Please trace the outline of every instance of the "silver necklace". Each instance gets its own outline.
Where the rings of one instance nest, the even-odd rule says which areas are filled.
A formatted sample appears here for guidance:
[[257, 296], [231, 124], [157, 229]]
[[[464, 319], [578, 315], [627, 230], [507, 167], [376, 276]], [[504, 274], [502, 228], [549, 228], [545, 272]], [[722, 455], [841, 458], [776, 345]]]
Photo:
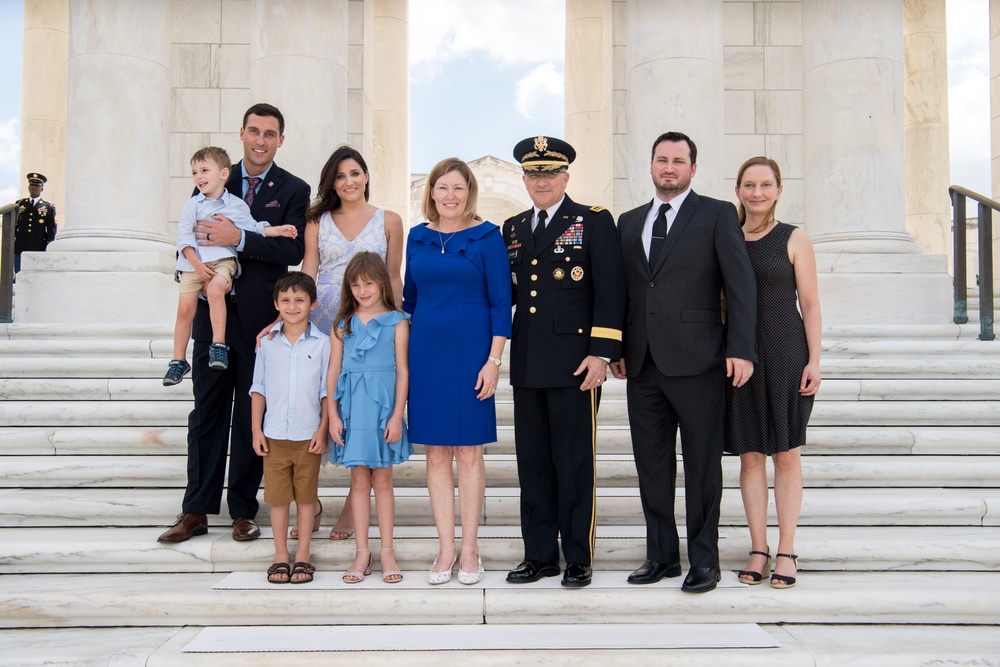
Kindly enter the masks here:
[[441, 254], [444, 254], [446, 245], [457, 232], [457, 231], [453, 232], [448, 235], [447, 239], [444, 238], [440, 230], [438, 230], [439, 236], [439, 240], [441, 243]]

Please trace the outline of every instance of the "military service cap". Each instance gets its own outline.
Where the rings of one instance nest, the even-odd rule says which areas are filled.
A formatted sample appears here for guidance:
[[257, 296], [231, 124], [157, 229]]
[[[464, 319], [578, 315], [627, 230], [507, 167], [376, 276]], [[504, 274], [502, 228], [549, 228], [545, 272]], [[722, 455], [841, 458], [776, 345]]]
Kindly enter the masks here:
[[43, 184], [47, 182], [47, 178], [43, 175], [39, 173], [33, 172], [27, 174], [27, 180], [32, 184]]
[[526, 172], [549, 172], [562, 170], [568, 167], [575, 159], [576, 153], [573, 147], [565, 141], [555, 138], [543, 136], [538, 136], [520, 141], [514, 148], [513, 153], [514, 158], [522, 165], [522, 169]]

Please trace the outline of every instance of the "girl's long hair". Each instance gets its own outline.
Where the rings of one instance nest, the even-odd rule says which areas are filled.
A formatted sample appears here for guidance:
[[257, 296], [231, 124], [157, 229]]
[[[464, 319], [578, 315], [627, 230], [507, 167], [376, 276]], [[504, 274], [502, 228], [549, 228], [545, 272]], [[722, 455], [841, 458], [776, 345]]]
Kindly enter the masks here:
[[[391, 281], [384, 260], [378, 253], [363, 251], [353, 256], [346, 268], [342, 284], [341, 306], [334, 321], [334, 330], [339, 337], [351, 336], [351, 318], [357, 312], [358, 304], [353, 295], [351, 285], [361, 279], [369, 279], [378, 284], [380, 289], [380, 303], [389, 311], [396, 310], [393, 300], [393, 295]], [[343, 329], [339, 330], [337, 326], [343, 320]]]

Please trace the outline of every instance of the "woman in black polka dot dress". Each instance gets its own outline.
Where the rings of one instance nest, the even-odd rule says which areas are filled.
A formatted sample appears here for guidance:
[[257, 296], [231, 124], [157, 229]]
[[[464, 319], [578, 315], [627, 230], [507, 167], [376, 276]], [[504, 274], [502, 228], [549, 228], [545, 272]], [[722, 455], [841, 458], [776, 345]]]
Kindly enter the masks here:
[[794, 537], [801, 505], [802, 487], [800, 447], [805, 444], [806, 427], [821, 380], [819, 368], [821, 325], [814, 251], [804, 230], [776, 221], [775, 208], [782, 189], [779, 165], [764, 156], [748, 159], [739, 169], [736, 188], [740, 219], [757, 282], [758, 304], [756, 338], [757, 362], [749, 382], [740, 388], [729, 388], [729, 408], [726, 450], [741, 457], [740, 483], [752, 544], [747, 567], [738, 574], [741, 582], [755, 586], [767, 575], [771, 558], [767, 540], [768, 491], [765, 459], [772, 456], [775, 472], [775, 503], [778, 517], [779, 541], [770, 582], [773, 588], [794, 587], [796, 571]]

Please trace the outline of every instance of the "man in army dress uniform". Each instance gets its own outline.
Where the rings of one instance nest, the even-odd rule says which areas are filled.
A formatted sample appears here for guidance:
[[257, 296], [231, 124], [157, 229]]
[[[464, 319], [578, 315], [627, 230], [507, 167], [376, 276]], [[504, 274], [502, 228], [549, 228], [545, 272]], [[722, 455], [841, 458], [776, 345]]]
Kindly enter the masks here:
[[45, 251], [48, 244], [56, 238], [56, 210], [54, 205], [40, 197], [47, 178], [40, 173], [27, 173], [29, 197], [18, 200], [15, 204], [19, 209], [15, 227], [14, 253], [15, 251], [14, 267], [15, 273], [20, 271], [22, 251]]
[[560, 536], [566, 565], [562, 585], [580, 587], [590, 585], [596, 523], [595, 437], [597, 408], [609, 361], [620, 358], [626, 291], [621, 252], [613, 217], [606, 209], [578, 204], [565, 195], [569, 165], [575, 158], [575, 151], [567, 142], [542, 136], [522, 140], [514, 147], [514, 157], [522, 164], [524, 182], [534, 207], [505, 221], [503, 232], [511, 266], [514, 313], [510, 360], [514, 402], [515, 442], [520, 487], [521, 525], [525, 549], [524, 561], [506, 576], [509, 583], [527, 583], [560, 573], [558, 540]]

